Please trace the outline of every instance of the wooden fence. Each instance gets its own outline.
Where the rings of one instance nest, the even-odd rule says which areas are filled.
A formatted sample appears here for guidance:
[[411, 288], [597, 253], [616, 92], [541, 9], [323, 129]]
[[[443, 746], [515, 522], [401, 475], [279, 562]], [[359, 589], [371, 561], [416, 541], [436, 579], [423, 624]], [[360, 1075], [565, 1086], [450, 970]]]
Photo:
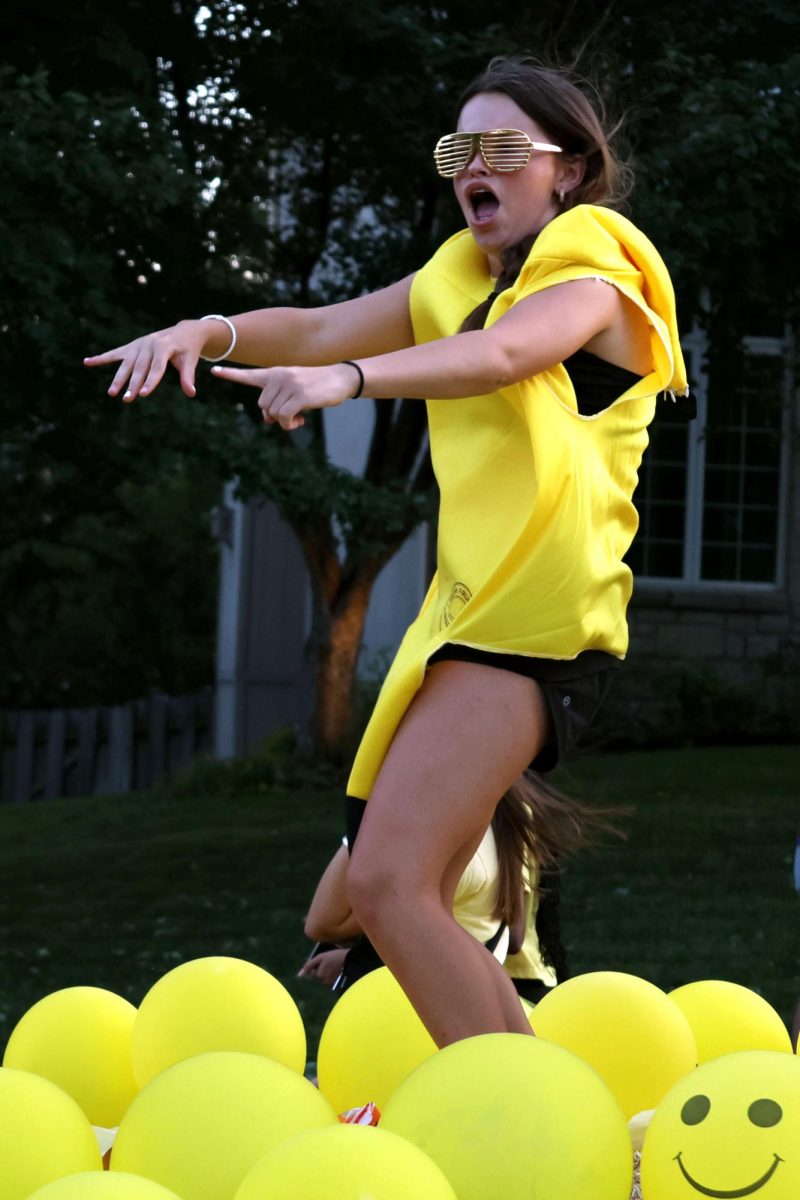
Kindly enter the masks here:
[[209, 688], [195, 695], [180, 697], [157, 695], [120, 706], [80, 709], [7, 711], [0, 713], [0, 803], [22, 803], [60, 797], [122, 792], [148, 787], [167, 774], [189, 763], [197, 754], [210, 751], [212, 739], [213, 689]]

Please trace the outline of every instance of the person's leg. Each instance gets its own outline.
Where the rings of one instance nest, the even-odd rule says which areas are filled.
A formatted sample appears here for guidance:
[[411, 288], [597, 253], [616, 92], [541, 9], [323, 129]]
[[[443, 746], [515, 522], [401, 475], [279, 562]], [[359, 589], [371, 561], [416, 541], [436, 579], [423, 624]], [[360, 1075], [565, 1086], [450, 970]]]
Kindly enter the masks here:
[[[507, 973], [488, 950], [467, 933], [470, 950], [477, 944], [483, 952], [480, 964], [489, 988], [500, 1004], [501, 1016], [498, 1031], [520, 1032], [530, 1034], [531, 1030], [526, 1018], [522, 1012], [517, 992]], [[484, 830], [452, 861], [445, 875], [440, 893], [443, 909], [448, 914], [453, 914], [455, 891], [464, 871], [482, 841]], [[455, 922], [459, 934], [466, 932]]]
[[476, 1034], [500, 1031], [531, 1032], [511, 983], [498, 961], [454, 922], [451, 909], [454, 886], [487, 829], [498, 800], [534, 758], [548, 736], [549, 720], [541, 692], [535, 681], [508, 671], [465, 662], [444, 662], [432, 667], [399, 726], [371, 794], [348, 871], [348, 890], [353, 908], [364, 930], [405, 991], [439, 1046]]

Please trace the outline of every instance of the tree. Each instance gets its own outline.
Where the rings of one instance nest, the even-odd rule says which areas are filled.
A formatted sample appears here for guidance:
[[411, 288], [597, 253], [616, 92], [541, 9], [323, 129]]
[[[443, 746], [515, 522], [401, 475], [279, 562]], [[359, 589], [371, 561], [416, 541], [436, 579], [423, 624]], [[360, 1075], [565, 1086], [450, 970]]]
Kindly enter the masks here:
[[[679, 286], [684, 326], [697, 308], [702, 286], [711, 292], [717, 344], [729, 347], [759, 307], [795, 311], [798, 285], [783, 247], [796, 232], [793, 210], [799, 171], [788, 140], [797, 123], [797, 13], [785, 0], [722, 10], [708, 0], [672, 0], [655, 12], [641, 0], [491, 7], [468, 0], [440, 6], [372, 0], [344, 8], [313, 0], [221, 0], [205, 9], [176, 0], [143, 6], [133, 0], [109, 0], [101, 16], [84, 0], [64, 14], [49, 0], [3, 12], [5, 60], [14, 68], [0, 95], [7, 126], [15, 125], [11, 164], [0, 180], [4, 211], [18, 213], [32, 230], [26, 242], [0, 230], [11, 300], [2, 311], [2, 359], [10, 417], [5, 471], [8, 560], [26, 540], [52, 545], [78, 516], [99, 509], [112, 522], [124, 509], [115, 492], [121, 477], [158, 487], [175, 462], [195, 465], [207, 480], [237, 476], [245, 493], [268, 494], [293, 526], [308, 562], [315, 599], [314, 652], [318, 664], [316, 742], [329, 752], [340, 748], [350, 716], [353, 677], [370, 589], [379, 570], [430, 510], [432, 491], [422, 404], [413, 401], [377, 402], [365, 476], [357, 479], [329, 463], [321, 418], [310, 420], [305, 441], [230, 418], [235, 398], [219, 385], [202, 386], [200, 401], [188, 405], [174, 388], [161, 399], [123, 414], [101, 402], [103, 387], [70, 367], [89, 349], [197, 311], [236, 311], [271, 303], [319, 304], [379, 286], [418, 267], [458, 220], [451, 196], [429, 167], [429, 146], [453, 121], [457, 92], [493, 53], [527, 46], [592, 72], [614, 110], [628, 112], [625, 136], [640, 178], [631, 213], [660, 246]], [[25, 590], [25, 578], [11, 570], [15, 590]]]
[[[195, 510], [212, 502], [207, 483], [176, 452], [155, 445], [145, 413], [120, 413], [103, 393], [102, 381], [85, 379], [80, 359], [97, 340], [121, 335], [132, 313], [147, 308], [143, 293], [164, 287], [157, 267], [166, 258], [167, 225], [186, 203], [187, 181], [159, 124], [151, 125], [134, 105], [68, 91], [55, 96], [43, 71], [27, 76], [6, 69], [0, 77], [0, 124], [5, 152], [0, 182], [1, 210], [14, 218], [0, 224], [3, 287], [0, 302], [0, 352], [3, 364], [3, 443], [0, 452], [0, 576], [3, 592], [2, 696], [10, 707], [112, 702], [160, 686], [189, 691], [207, 682], [213, 659], [208, 637], [191, 637], [214, 621], [213, 596], [192, 601], [198, 575], [213, 573], [215, 550]], [[155, 586], [147, 574], [170, 548], [174, 569]], [[193, 561], [186, 562], [186, 544], [195, 550]]]
[[[486, 5], [429, 6], [371, 3], [343, 11], [316, 0], [298, 4], [219, 5], [204, 34], [223, 48], [217, 69], [235, 98], [239, 134], [207, 142], [224, 181], [251, 176], [251, 187], [234, 195], [222, 184], [218, 196], [220, 227], [239, 228], [223, 215], [229, 202], [240, 206], [243, 195], [262, 196], [273, 235], [256, 272], [281, 281], [275, 299], [304, 304], [324, 302], [384, 283], [419, 265], [454, 224], [455, 208], [419, 150], [453, 122], [453, 97], [492, 53], [523, 45], [542, 46], [563, 62], [583, 57], [612, 108], [629, 110], [627, 138], [641, 175], [632, 213], [659, 242], [678, 279], [685, 323], [698, 311], [701, 287], [712, 291], [727, 350], [742, 331], [744, 314], [731, 312], [742, 275], [756, 284], [765, 248], [773, 258], [789, 224], [798, 175], [791, 170], [775, 189], [774, 164], [757, 147], [770, 144], [790, 161], [788, 139], [797, 122], [796, 61], [783, 62], [762, 32], [760, 6], [746, 5], [732, 17], [709, 3], [667, 5], [655, 21], [639, 0], [616, 4], [544, 5], [520, 15], [519, 6], [494, 6], [496, 24], [486, 26]], [[351, 712], [352, 685], [369, 594], [376, 575], [425, 513], [430, 477], [427, 459], [420, 460], [425, 425], [418, 402], [378, 403], [364, 480], [334, 472], [327, 461], [322, 420], [317, 413], [306, 448], [284, 439], [280, 468], [258, 474], [296, 532], [308, 563], [314, 593], [317, 676], [316, 738], [328, 751], [342, 744]], [[297, 87], [312, 66], [307, 61], [312, 29], [325, 51], [313, 64], [315, 88]], [[693, 201], [698, 160], [711, 168], [701, 212]], [[797, 284], [787, 271], [775, 291], [776, 303], [785, 309]], [[798, 18], [787, 5], [775, 2], [772, 15], [796, 35]], [[733, 211], [729, 199], [735, 178], [742, 181], [744, 194]], [[737, 246], [736, 257], [714, 253], [721, 239]], [[767, 206], [778, 218], [768, 231], [762, 216]], [[361, 63], [379, 64], [365, 84]]]
[[[183, 242], [199, 250], [208, 292], [228, 310], [268, 301], [321, 302], [386, 282], [426, 256], [433, 244], [438, 195], [431, 177], [422, 171], [415, 139], [406, 134], [432, 118], [422, 89], [409, 94], [405, 84], [410, 60], [433, 72], [432, 42], [415, 8], [376, 4], [343, 22], [322, 4], [258, 6], [222, 5], [188, 37], [161, 54], [131, 26], [129, 7], [118, 6], [106, 15], [105, 41], [128, 45], [126, 68], [151, 105], [145, 124], [159, 126], [151, 101], [157, 94], [166, 104], [161, 120], [180, 151], [155, 169], [174, 176], [176, 164], [191, 162], [196, 190], [189, 228], [196, 236]], [[148, 417], [149, 431], [182, 454], [201, 443], [220, 476], [235, 471], [243, 488], [270, 494], [293, 523], [309, 564], [315, 595], [315, 643], [318, 660], [317, 742], [329, 750], [341, 742], [349, 716], [354, 671], [369, 591], [379, 570], [429, 509], [430, 468], [422, 453], [425, 413], [417, 403], [378, 406], [365, 479], [355, 479], [327, 463], [322, 421], [311, 422], [311, 443], [305, 446], [277, 434], [254, 439], [211, 406]], [[328, 53], [316, 77], [327, 104], [298, 103], [297, 83], [308, 63], [309, 24], [321, 34]], [[84, 73], [76, 43], [64, 49], [55, 85], [64, 98], [67, 76], [84, 75], [106, 95], [108, 63], [93, 61]], [[367, 105], [356, 77], [346, 71], [360, 56], [388, 60], [380, 85], [371, 88]], [[113, 99], [119, 113], [140, 117], [141, 107], [124, 87]], [[104, 232], [106, 259], [120, 248], [117, 215]], [[75, 475], [86, 479], [85, 464], [70, 446], [65, 454]], [[51, 351], [63, 353], [66, 345], [52, 325], [46, 335]], [[71, 166], [81, 154], [74, 141], [56, 153]], [[30, 66], [36, 53], [21, 35], [18, 57]], [[156, 261], [140, 243], [131, 270]], [[389, 128], [396, 152], [384, 160], [378, 157]], [[404, 90], [413, 104], [398, 108], [396, 99]], [[30, 314], [35, 325], [46, 303]], [[268, 38], [265, 17], [276, 23]], [[55, 146], [66, 132], [53, 133]]]

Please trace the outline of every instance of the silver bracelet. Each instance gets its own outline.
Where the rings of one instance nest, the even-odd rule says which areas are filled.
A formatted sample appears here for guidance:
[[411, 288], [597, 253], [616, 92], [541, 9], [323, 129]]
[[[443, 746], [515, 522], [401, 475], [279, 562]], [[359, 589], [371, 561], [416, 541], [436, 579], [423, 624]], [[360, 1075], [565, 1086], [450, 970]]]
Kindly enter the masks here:
[[218, 320], [224, 323], [229, 329], [231, 336], [231, 341], [229, 346], [224, 353], [216, 357], [209, 357], [201, 354], [200, 358], [208, 362], [218, 362], [228, 358], [232, 354], [237, 342], [237, 335], [236, 330], [231, 320], [222, 314], [207, 314], [201, 318], [201, 320], [212, 319]]

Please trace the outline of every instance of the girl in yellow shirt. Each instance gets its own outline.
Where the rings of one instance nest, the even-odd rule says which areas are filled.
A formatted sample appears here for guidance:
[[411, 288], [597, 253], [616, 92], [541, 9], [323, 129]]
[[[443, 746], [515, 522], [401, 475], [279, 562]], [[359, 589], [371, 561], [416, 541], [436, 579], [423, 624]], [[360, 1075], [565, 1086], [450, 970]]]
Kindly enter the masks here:
[[599, 117], [582, 91], [563, 75], [522, 57], [494, 60], [461, 98], [456, 132], [441, 137], [434, 156], [439, 174], [451, 179], [466, 225], [419, 272], [373, 295], [317, 310], [279, 309], [186, 321], [86, 361], [88, 366], [119, 363], [110, 391], [129, 401], [152, 392], [172, 362], [191, 396], [198, 357], [234, 357], [258, 369], [214, 368], [218, 376], [258, 388], [264, 419], [291, 431], [303, 423], [304, 411], [357, 401], [358, 396], [427, 398], [433, 460], [441, 492], [437, 574], [390, 670], [355, 761], [348, 791], [356, 804], [368, 800], [347, 875], [354, 913], [440, 1046], [485, 1031], [530, 1032], [511, 982], [501, 966], [452, 919], [452, 899], [459, 879], [485, 834], [498, 800], [532, 762], [544, 770], [586, 722], [627, 647], [626, 609], [632, 578], [623, 558], [638, 525], [632, 498], [657, 396], [687, 390], [669, 276], [655, 248], [631, 222], [614, 211], [626, 183]]

